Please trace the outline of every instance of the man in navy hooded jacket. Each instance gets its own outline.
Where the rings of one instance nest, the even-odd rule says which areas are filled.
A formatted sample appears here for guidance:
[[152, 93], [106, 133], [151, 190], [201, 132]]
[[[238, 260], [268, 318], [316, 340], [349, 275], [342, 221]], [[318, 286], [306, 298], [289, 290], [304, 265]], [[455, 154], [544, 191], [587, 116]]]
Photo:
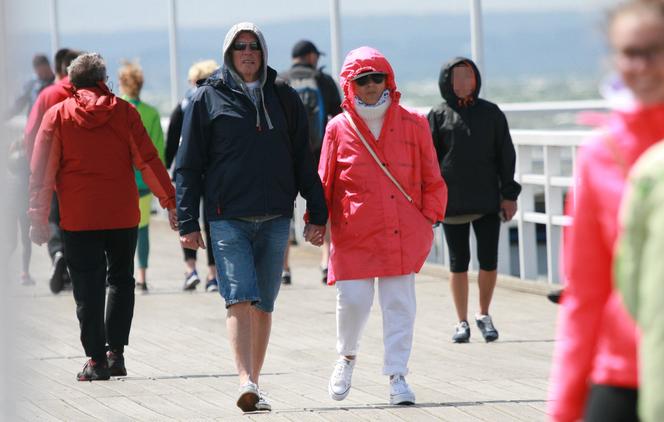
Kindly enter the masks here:
[[308, 220], [305, 229], [305, 239], [318, 247], [322, 244], [328, 214], [321, 184], [309, 146], [307, 120], [303, 105], [295, 91], [283, 84], [275, 85], [276, 71], [267, 66], [267, 47], [263, 35], [256, 25], [245, 22], [234, 25], [226, 35], [223, 48], [224, 65], [200, 86], [185, 113], [182, 134], [182, 142], [176, 158], [176, 178], [179, 228], [183, 247], [194, 249], [205, 247], [198, 222], [200, 197], [204, 191], [206, 212], [210, 223], [211, 236], [220, 284], [220, 293], [225, 299], [227, 311], [227, 328], [240, 380], [240, 388], [237, 404], [243, 411], [271, 410], [271, 406], [258, 388], [260, 371], [265, 357], [271, 326], [271, 314], [280, 285], [281, 271], [295, 197], [299, 193], [306, 199]]

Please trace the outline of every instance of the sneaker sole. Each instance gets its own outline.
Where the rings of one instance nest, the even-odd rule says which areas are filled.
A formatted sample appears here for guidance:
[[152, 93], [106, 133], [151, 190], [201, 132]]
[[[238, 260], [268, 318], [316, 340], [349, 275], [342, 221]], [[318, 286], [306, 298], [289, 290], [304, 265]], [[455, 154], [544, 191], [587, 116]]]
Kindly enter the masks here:
[[195, 290], [200, 281], [199, 279], [196, 279], [191, 282], [192, 283], [185, 284], [183, 290], [188, 291]]
[[271, 405], [267, 404], [258, 404], [255, 406], [257, 411], [272, 411], [272, 409]]
[[494, 342], [494, 341], [498, 340], [499, 337], [497, 336], [493, 337], [486, 337], [484, 338], [486, 343]]
[[390, 404], [393, 405], [400, 405], [407, 406], [414, 405], [415, 403], [415, 398], [413, 395], [407, 394], [402, 394], [404, 395], [390, 396]]
[[349, 387], [344, 393], [340, 394], [335, 393], [333, 392], [331, 384], [328, 384], [328, 391], [330, 398], [331, 398], [336, 401], [341, 401], [345, 399], [348, 395], [350, 391], [350, 385]]
[[248, 391], [242, 394], [238, 399], [236, 405], [244, 412], [250, 412], [258, 410], [256, 406], [259, 400], [259, 396], [253, 392]]
[[453, 343], [461, 344], [464, 343], [469, 343], [469, 339], [453, 339]]
[[99, 376], [91, 378], [87, 378], [87, 376], [83, 376], [80, 372], [78, 375], [77, 373], [77, 381], [81, 382], [90, 381], [105, 381], [110, 379], [110, 374], [107, 376]]

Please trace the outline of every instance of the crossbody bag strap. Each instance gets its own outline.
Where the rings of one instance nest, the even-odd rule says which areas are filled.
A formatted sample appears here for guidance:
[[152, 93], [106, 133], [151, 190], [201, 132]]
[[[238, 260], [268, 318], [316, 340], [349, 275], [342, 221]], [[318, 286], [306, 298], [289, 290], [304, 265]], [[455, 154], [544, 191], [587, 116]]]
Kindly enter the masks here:
[[408, 202], [413, 203], [413, 199], [408, 194], [402, 187], [396, 179], [389, 171], [386, 167], [386, 164], [381, 161], [373, 149], [360, 132], [348, 111], [344, 110], [344, 115], [370, 154], [385, 174], [393, 183], [404, 196]]

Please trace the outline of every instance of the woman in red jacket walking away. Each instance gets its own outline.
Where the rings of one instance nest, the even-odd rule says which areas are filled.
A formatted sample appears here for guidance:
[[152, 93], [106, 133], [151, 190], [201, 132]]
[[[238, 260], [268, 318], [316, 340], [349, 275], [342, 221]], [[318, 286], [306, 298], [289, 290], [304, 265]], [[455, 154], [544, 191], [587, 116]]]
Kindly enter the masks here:
[[[40, 245], [49, 239], [48, 217], [53, 190], [57, 191], [65, 249], [65, 259], [73, 287], [84, 350], [89, 359], [77, 377], [79, 381], [107, 380], [111, 376], [127, 375], [123, 353], [128, 341], [134, 306], [134, 259], [140, 215], [134, 167], [140, 170], [145, 182], [159, 199], [161, 206], [168, 209], [171, 227], [176, 230], [175, 193], [167, 172], [134, 107], [113, 95], [105, 84], [107, 76], [105, 63], [97, 53], [80, 55], [69, 67], [69, 76], [74, 88], [73, 96], [50, 108], [44, 116], [37, 137], [31, 162], [30, 197], [31, 240]], [[104, 320], [107, 281], [109, 286], [106, 316]]]
[[646, 149], [664, 137], [664, 0], [632, 0], [617, 7], [610, 15], [609, 38], [614, 54], [615, 69], [633, 95], [633, 104], [611, 114], [603, 132], [582, 146], [577, 159], [573, 201], [568, 202], [568, 211], [573, 218], [573, 224], [564, 234], [564, 268], [566, 283], [558, 320], [557, 341], [554, 354], [549, 397], [548, 412], [554, 421], [629, 421], [637, 421], [637, 347], [636, 328], [614, 288], [611, 269], [618, 228], [617, 215], [629, 168]]
[[399, 105], [400, 94], [396, 89], [394, 73], [386, 58], [374, 48], [362, 47], [350, 52], [345, 60], [340, 77], [345, 96], [342, 106], [344, 112], [331, 120], [326, 129], [319, 169], [330, 214], [331, 228], [331, 245], [328, 284], [337, 284], [337, 350], [340, 355], [329, 382], [329, 395], [336, 400], [342, 400], [348, 395], [362, 331], [367, 321], [373, 301], [376, 277], [383, 318], [384, 354], [383, 374], [390, 376], [390, 404], [413, 404], [416, 398], [405, 380], [412, 343], [416, 304], [415, 299], [414, 274], [420, 270], [431, 248], [433, 235], [432, 225], [444, 217], [447, 192], [440, 172], [427, 121], [424, 116]]

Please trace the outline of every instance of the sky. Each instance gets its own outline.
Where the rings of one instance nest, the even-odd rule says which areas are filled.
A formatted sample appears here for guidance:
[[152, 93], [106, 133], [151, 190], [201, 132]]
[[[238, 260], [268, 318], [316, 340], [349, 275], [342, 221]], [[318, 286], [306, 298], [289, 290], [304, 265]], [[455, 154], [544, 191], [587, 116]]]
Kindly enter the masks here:
[[[241, 2], [224, 0], [176, 0], [177, 25], [184, 27], [204, 27], [227, 26], [240, 21], [248, 20], [258, 23], [293, 20], [309, 17], [323, 17], [329, 14], [330, 2], [326, 0], [245, 0]], [[157, 29], [167, 28], [169, 16], [168, 0], [118, 0], [110, 1], [88, 0], [53, 0], [57, 3], [60, 32], [65, 33], [96, 32], [111, 32], [129, 28]], [[468, 13], [470, 0], [339, 0], [342, 15], [367, 16], [378, 14], [394, 14]], [[482, 11], [493, 12], [534, 11], [589, 11], [607, 9], [618, 0], [483, 0]], [[48, 32], [50, 28], [50, 10], [51, 0], [13, 0], [6, 2], [7, 24], [11, 31], [30, 32]]]

